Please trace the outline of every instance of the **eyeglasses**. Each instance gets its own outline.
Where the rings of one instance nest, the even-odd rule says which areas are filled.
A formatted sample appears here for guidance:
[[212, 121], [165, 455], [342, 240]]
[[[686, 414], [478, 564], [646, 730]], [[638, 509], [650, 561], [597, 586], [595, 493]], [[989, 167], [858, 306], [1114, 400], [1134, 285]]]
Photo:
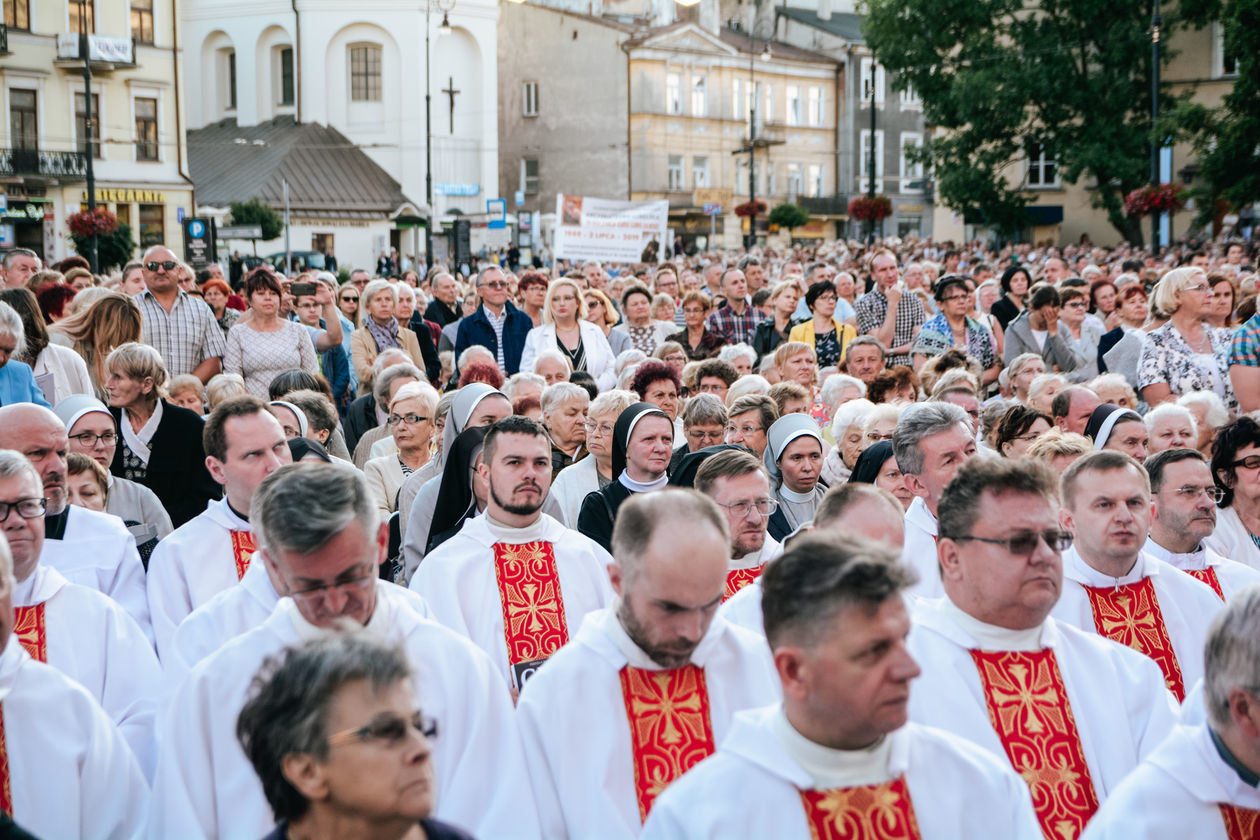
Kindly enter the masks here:
[[375, 568], [359, 576], [352, 579], [319, 584], [306, 589], [288, 592], [290, 596], [296, 600], [306, 603], [311, 603], [325, 597], [330, 590], [336, 589], [348, 594], [358, 594], [372, 587], [378, 577]]
[[588, 434], [598, 434], [601, 436], [606, 436], [612, 434], [613, 430], [613, 426], [606, 423], [599, 423], [587, 421], [583, 424]]
[[10, 512], [15, 510], [22, 519], [28, 520], [40, 517], [45, 513], [47, 505], [47, 498], [26, 498], [10, 502], [0, 502], [0, 523], [7, 521]]
[[743, 501], [730, 504], [718, 503], [740, 519], [747, 517], [754, 508], [761, 517], [769, 517], [777, 510], [779, 505], [778, 501], [771, 499], [761, 499], [754, 501]]
[[145, 268], [149, 271], [155, 273], [162, 269], [169, 272], [173, 270], [179, 264], [173, 260], [168, 260], [166, 261], [155, 261], [146, 263]]
[[1195, 292], [1210, 292], [1211, 288], [1208, 284], [1200, 284], [1198, 285], [1186, 287], [1184, 291]]
[[1065, 305], [1066, 308], [1079, 309], [1087, 309], [1087, 304], [1083, 301], [1073, 301], [1066, 304]]
[[488, 281], [479, 285], [482, 287], [498, 290], [507, 289], [507, 284], [502, 281]]
[[415, 425], [427, 421], [431, 418], [424, 416], [420, 416], [412, 413], [401, 415], [391, 414], [386, 421], [387, 426], [394, 427], [401, 424], [411, 425]]
[[876, 442], [885, 441], [891, 441], [894, 436], [892, 432], [883, 434], [872, 431], [865, 435], [866, 439]]
[[425, 716], [419, 711], [408, 719], [395, 715], [382, 717], [365, 726], [332, 734], [326, 739], [329, 747], [367, 741], [380, 741], [389, 747], [396, 747], [402, 744], [411, 728], [422, 734], [427, 739], [435, 738], [439, 731], [435, 720]]
[[1037, 548], [1039, 541], [1043, 541], [1054, 551], [1064, 551], [1071, 547], [1074, 538], [1071, 533], [1055, 530], [1049, 530], [1042, 532], [1034, 532], [1021, 534], [1007, 539], [998, 539], [973, 536], [953, 537], [954, 542], [977, 541], [1005, 547], [1011, 555], [1026, 557], [1031, 555]]
[[686, 356], [682, 354], [672, 354], [665, 356], [663, 360], [667, 362], [686, 362]]
[[1178, 488], [1174, 491], [1178, 497], [1188, 500], [1198, 498], [1200, 494], [1206, 494], [1214, 503], [1218, 503], [1222, 501], [1225, 495], [1225, 491], [1214, 485], [1200, 486], [1190, 485], [1186, 485]]
[[117, 442], [117, 436], [115, 432], [110, 431], [101, 434], [97, 434], [90, 432], [85, 432], [70, 436], [71, 439], [77, 441], [79, 445], [85, 448], [91, 448], [99, 441], [107, 447], [112, 446]]
[[762, 431], [762, 427], [747, 425], [741, 427], [737, 427], [729, 424], [726, 428], [726, 432], [729, 436], [737, 433], [746, 436], [755, 434]]
[[1252, 455], [1234, 462], [1230, 465], [1235, 468], [1240, 467], [1250, 470], [1260, 469], [1260, 455]]
[[970, 295], [962, 294], [964, 295], [953, 295], [942, 298], [940, 302], [943, 303], [949, 303], [951, 302], [970, 299]]

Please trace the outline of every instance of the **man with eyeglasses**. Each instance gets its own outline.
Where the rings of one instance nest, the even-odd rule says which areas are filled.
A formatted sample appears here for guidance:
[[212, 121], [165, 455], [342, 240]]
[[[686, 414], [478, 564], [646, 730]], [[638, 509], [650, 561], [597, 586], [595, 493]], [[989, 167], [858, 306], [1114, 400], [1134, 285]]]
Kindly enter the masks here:
[[675, 449], [670, 462], [669, 471], [670, 475], [675, 475], [684, 458], [688, 455], [710, 446], [722, 444], [726, 433], [727, 412], [721, 398], [711, 393], [701, 393], [693, 396], [687, 402], [682, 414], [684, 442]]
[[776, 404], [768, 396], [751, 394], [737, 399], [728, 408], [728, 416], [725, 442], [729, 444], [738, 444], [747, 447], [759, 458], [763, 456], [767, 445], [766, 431], [779, 417]]
[[516, 692], [543, 667], [547, 659], [576, 633], [586, 614], [605, 607], [613, 597], [606, 570], [612, 559], [598, 544], [542, 511], [551, 486], [551, 444], [545, 429], [536, 421], [516, 415], [493, 423], [485, 437], [478, 477], [489, 486], [485, 514], [468, 520], [456, 535], [428, 554], [411, 579], [410, 588], [426, 600], [436, 621], [469, 638], [490, 656], [504, 685]]
[[530, 316], [510, 303], [507, 280], [503, 272], [498, 266], [489, 266], [478, 273], [476, 287], [482, 305], [460, 321], [456, 336], [455, 353], [458, 358], [471, 346], [478, 345], [488, 348], [495, 357], [501, 371], [509, 376], [518, 372], [527, 336], [533, 325]]
[[[711, 500], [694, 491], [671, 488], [633, 496], [620, 507], [612, 537], [614, 563], [608, 571], [618, 596], [607, 608], [588, 616], [570, 642], [553, 656], [523, 690], [517, 712], [545, 837], [636, 838], [659, 793], [714, 750], [730, 729], [735, 713], [777, 701], [779, 692], [765, 640], [716, 616], [725, 589], [730, 539], [723, 514]], [[714, 796], [748, 794], [732, 790], [712, 792]]]
[[1151, 486], [1145, 469], [1129, 455], [1104, 449], [1079, 458], [1061, 476], [1062, 526], [1074, 535], [1074, 545], [1063, 557], [1065, 584], [1052, 614], [1062, 623], [1093, 632], [1146, 654], [1160, 666], [1168, 687], [1179, 702], [1203, 675], [1204, 644], [1211, 620], [1222, 607], [1222, 601], [1209, 586], [1143, 551], [1152, 517]]
[[1055, 476], [1046, 465], [1026, 459], [975, 458], [962, 465], [939, 502], [939, 560], [945, 597], [915, 604], [909, 650], [923, 670], [910, 696], [910, 720], [958, 734], [1011, 764], [1030, 787], [1037, 816], [1046, 837], [1078, 837], [1100, 803], [1141, 760], [1159, 745], [1177, 722], [1177, 707], [1155, 663], [1135, 652], [1051, 617], [1063, 583], [1063, 552], [1073, 540], [1060, 523]]
[[145, 572], [133, 537], [118, 517], [67, 504], [67, 460], [68, 438], [62, 421], [50, 409], [26, 403], [0, 407], [0, 449], [16, 450], [26, 457], [40, 475], [47, 507], [44, 523], [45, 541], [41, 554], [43, 563], [58, 570], [69, 581], [94, 589], [113, 599], [135, 620], [148, 639], [153, 639], [150, 610], [145, 591]]
[[171, 377], [192, 373], [205, 383], [221, 371], [221, 361], [226, 352], [226, 341], [211, 308], [202, 300], [179, 288], [179, 264], [174, 254], [164, 246], [154, 246], [146, 251], [143, 260], [146, 289], [134, 298], [141, 311], [143, 341], [159, 350]]
[[712, 499], [723, 512], [730, 532], [730, 557], [723, 601], [727, 601], [758, 578], [764, 570], [766, 563], [781, 553], [781, 545], [768, 534], [768, 521], [779, 505], [770, 490], [769, 478], [764, 467], [758, 459], [746, 452], [733, 449], [714, 454], [706, 459], [694, 476], [694, 489]]
[[[283, 597], [264, 623], [229, 642], [194, 668], [175, 690], [167, 713], [159, 727], [159, 757], [148, 831], [149, 838], [202, 837], [244, 838], [265, 836], [276, 824], [262, 787], [236, 737], [237, 721], [261, 664], [287, 649], [322, 636], [364, 628], [367, 634], [401, 648], [419, 677], [413, 687], [415, 705], [438, 722], [441, 734], [431, 745], [439, 795], [434, 815], [480, 837], [538, 837], [536, 812], [520, 749], [510, 698], [488, 658], [468, 640], [415, 612], [413, 594], [378, 577], [388, 549], [388, 532], [361, 474], [345, 464], [306, 462], [283, 466], [259, 485], [250, 517], [258, 539], [258, 564], [267, 566]], [[366, 784], [387, 785], [388, 779], [369, 779]]]
[[250, 518], [253, 495], [264, 478], [292, 459], [283, 428], [261, 399], [244, 395], [220, 403], [207, 419], [203, 435], [207, 467], [213, 479], [224, 487], [224, 497], [209, 504], [207, 509], [161, 541], [150, 559], [147, 581], [157, 652], [165, 667], [176, 658], [172, 642], [176, 630], [188, 615], [220, 593], [241, 582], [261, 600], [265, 615], [274, 604], [264, 570], [257, 567], [250, 576], [251, 558], [257, 547]]
[[1143, 465], [1150, 478], [1153, 503], [1150, 531], [1143, 551], [1208, 584], [1221, 600], [1227, 601], [1241, 589], [1260, 582], [1260, 572], [1240, 562], [1224, 558], [1203, 542], [1215, 532], [1217, 504], [1225, 493], [1214, 484], [1206, 458], [1192, 448], [1171, 448], [1147, 457]]
[[[13, 836], [104, 838], [141, 836], [149, 797], [147, 781], [131, 745], [111, 718], [124, 710], [129, 733], [152, 745], [152, 701], [159, 689], [156, 666], [146, 639], [131, 619], [107, 598], [59, 578], [54, 570], [39, 564], [44, 497], [39, 476], [21, 454], [6, 450], [0, 453], [0, 528], [7, 539], [0, 539], [0, 688], [3, 692], [3, 726], [0, 730], [0, 750], [3, 760], [6, 821]], [[137, 666], [133, 678], [120, 631], [127, 631]], [[103, 711], [99, 701], [109, 687], [110, 713]], [[105, 658], [105, 650], [118, 654], [121, 661]], [[10, 818], [26, 831], [14, 831]], [[150, 665], [142, 665], [146, 650]], [[130, 710], [124, 698], [135, 702]], [[116, 638], [104, 638], [112, 630]]]

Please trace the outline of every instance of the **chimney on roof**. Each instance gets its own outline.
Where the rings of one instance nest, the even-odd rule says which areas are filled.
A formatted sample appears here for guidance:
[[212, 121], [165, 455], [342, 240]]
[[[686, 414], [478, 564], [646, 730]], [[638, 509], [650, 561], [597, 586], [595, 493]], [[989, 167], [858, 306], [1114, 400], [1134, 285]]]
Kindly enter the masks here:
[[817, 17], [818, 15], [819, 20], [830, 20], [832, 15], [832, 7], [831, 0], [818, 0]]
[[719, 0], [700, 0], [699, 17], [699, 24], [702, 29], [715, 36], [719, 36], [721, 27], [720, 4]]

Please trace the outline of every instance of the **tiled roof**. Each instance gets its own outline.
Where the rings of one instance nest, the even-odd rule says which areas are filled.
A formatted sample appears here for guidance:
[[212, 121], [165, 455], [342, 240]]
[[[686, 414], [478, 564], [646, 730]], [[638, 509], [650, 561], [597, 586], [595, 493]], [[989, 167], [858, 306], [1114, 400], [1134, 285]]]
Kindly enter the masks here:
[[855, 44], [865, 44], [865, 39], [861, 29], [862, 16], [850, 13], [832, 13], [829, 19], [824, 20], [819, 18], [815, 10], [791, 7], [780, 7], [776, 9], [776, 14], [816, 28]]

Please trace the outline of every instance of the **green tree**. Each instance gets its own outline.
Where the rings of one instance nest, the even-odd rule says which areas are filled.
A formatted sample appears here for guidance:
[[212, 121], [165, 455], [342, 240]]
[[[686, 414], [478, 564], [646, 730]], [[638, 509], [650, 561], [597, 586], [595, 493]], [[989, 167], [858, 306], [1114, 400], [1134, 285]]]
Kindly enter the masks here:
[[[116, 267], [121, 267], [131, 260], [138, 244], [132, 237], [131, 227], [124, 223], [119, 223], [115, 231], [109, 234], [98, 234], [97, 239], [97, 248], [98, 268], [103, 274]], [[70, 232], [69, 236], [77, 253], [86, 257], [90, 253], [91, 239]]]
[[[1142, 2], [1117, 3], [1110, 0], [1040, 0], [1034, 4], [1010, 0], [865, 0], [864, 31], [878, 61], [892, 74], [899, 89], [910, 84], [923, 100], [925, 123], [944, 130], [927, 140], [919, 157], [934, 166], [938, 199], [955, 211], [981, 213], [992, 224], [1009, 232], [1024, 227], [1029, 197], [1023, 185], [1024, 160], [1029, 151], [1044, 148], [1046, 157], [1056, 159], [1061, 181], [1089, 184], [1092, 204], [1105, 210], [1110, 223], [1128, 242], [1142, 243], [1139, 221], [1124, 215], [1123, 196], [1148, 181], [1150, 154], [1150, 5]], [[1178, 9], [1162, 8], [1164, 43], [1180, 24]], [[1216, 5], [1220, 0], [1176, 0]]]
[[283, 219], [276, 211], [256, 197], [247, 202], [233, 202], [230, 206], [230, 216], [232, 225], [260, 225], [262, 229], [262, 240], [267, 241], [278, 238], [283, 232]]
[[791, 231], [808, 223], [810, 219], [809, 213], [805, 209], [798, 205], [790, 203], [783, 203], [771, 210], [768, 217], [769, 223]]

